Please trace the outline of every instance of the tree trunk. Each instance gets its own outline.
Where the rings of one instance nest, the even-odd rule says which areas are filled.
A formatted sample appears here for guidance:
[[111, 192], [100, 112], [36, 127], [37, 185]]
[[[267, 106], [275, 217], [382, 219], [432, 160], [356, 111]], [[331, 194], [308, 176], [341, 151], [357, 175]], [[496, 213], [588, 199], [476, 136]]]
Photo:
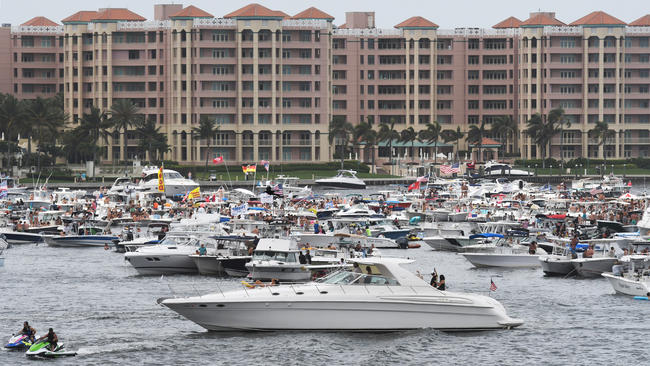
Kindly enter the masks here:
[[434, 165], [438, 164], [437, 163], [438, 147], [437, 140], [433, 141], [435, 142], [434, 155]]
[[375, 161], [375, 145], [373, 144], [371, 148], [372, 158], [372, 174], [376, 174]]
[[205, 165], [205, 172], [207, 176], [208, 168], [208, 163], [210, 148], [210, 139], [208, 138], [207, 148], [206, 152]]

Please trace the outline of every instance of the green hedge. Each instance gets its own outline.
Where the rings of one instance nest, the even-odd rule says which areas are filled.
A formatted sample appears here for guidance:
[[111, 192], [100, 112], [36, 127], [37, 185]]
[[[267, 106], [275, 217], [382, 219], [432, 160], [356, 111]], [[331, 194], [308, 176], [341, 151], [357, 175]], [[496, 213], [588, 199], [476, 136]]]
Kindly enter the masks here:
[[[296, 171], [330, 171], [340, 169], [340, 161], [334, 161], [320, 164], [307, 163], [287, 164], [270, 164], [270, 172], [275, 173], [281, 173]], [[165, 168], [175, 170], [185, 176], [191, 171], [194, 174], [204, 172], [206, 165], [193, 165], [195, 166], [180, 165], [176, 162], [166, 161], [164, 163]], [[241, 164], [234, 165], [228, 164], [227, 170], [224, 164], [215, 165], [209, 162], [208, 167], [208, 172], [221, 173], [226, 173], [228, 168], [231, 173], [236, 172], [241, 172]], [[370, 173], [370, 167], [365, 164], [359, 164], [358, 160], [344, 162], [344, 169], [355, 170], [361, 173]], [[265, 171], [263, 166], [257, 162], [257, 172]]]
[[538, 167], [546, 166], [547, 167], [551, 166], [556, 167], [574, 168], [579, 165], [586, 167], [588, 166], [594, 168], [605, 163], [608, 166], [614, 165], [616, 167], [622, 167], [624, 163], [629, 168], [634, 168], [636, 167], [644, 169], [650, 169], [650, 159], [646, 158], [618, 159], [593, 159], [579, 158], [568, 160], [563, 162], [552, 158], [544, 159], [544, 164], [543, 164], [541, 159], [530, 159], [526, 160], [520, 159], [515, 160], [515, 166], [525, 167], [529, 166], [533, 167], [537, 164]]

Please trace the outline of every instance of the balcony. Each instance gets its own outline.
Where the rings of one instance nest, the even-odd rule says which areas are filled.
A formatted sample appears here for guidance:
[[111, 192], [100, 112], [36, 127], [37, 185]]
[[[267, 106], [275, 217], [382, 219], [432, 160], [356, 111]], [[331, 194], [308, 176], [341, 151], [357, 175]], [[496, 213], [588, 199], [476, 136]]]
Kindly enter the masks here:
[[623, 144], [650, 144], [650, 137], [627, 137], [625, 138], [624, 139]]

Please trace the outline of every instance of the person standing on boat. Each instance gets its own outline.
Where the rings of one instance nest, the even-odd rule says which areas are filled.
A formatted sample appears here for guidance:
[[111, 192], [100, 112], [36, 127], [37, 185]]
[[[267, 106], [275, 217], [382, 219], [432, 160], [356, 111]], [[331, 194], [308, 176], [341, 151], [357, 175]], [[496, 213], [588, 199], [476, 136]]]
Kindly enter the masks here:
[[307, 264], [306, 256], [304, 255], [302, 251], [300, 251], [299, 258], [299, 263], [302, 264]]
[[319, 224], [317, 220], [314, 223], [314, 234], [319, 234], [320, 232], [319, 228]]
[[445, 291], [446, 290], [445, 277], [444, 275], [440, 275], [440, 280], [437, 285], [437, 289], [441, 291]]
[[372, 236], [371, 231], [368, 225], [367, 224], [365, 228], [366, 234], [366, 236], [370, 237]]
[[438, 284], [438, 276], [437, 272], [434, 267], [434, 272], [432, 273], [432, 277], [430, 283], [431, 286], [435, 288], [437, 288]]
[[309, 249], [307, 249], [306, 252], [305, 257], [307, 265], [308, 264], [312, 264], [312, 260]]

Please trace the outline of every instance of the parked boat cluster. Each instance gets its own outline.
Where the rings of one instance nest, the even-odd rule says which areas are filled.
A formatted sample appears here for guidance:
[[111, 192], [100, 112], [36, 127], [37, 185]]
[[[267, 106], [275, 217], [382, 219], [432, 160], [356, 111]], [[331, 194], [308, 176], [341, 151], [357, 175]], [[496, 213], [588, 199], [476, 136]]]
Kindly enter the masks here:
[[167, 180], [165, 192], [159, 192], [151, 172], [138, 185], [128, 178], [119, 178], [112, 187], [90, 192], [40, 187], [32, 191], [17, 186], [9, 179], [2, 212], [4, 225], [0, 247], [0, 266], [6, 246], [39, 242], [54, 247], [100, 247], [121, 253], [139, 275], [192, 274], [241, 277], [242, 289], [225, 291], [216, 286], [213, 293], [192, 297], [163, 297], [158, 302], [209, 330], [349, 330], [378, 331], [424, 328], [463, 330], [513, 328], [524, 322], [507, 315], [504, 306], [491, 297], [436, 289], [430, 281], [401, 267], [413, 260], [395, 257], [398, 249], [427, 248], [457, 252], [476, 268], [541, 268], [540, 275], [591, 278], [606, 278], [617, 293], [648, 298], [650, 290], [649, 246], [650, 212], [646, 212], [646, 197], [632, 194], [630, 184], [613, 175], [596, 180], [579, 180], [554, 186], [529, 184], [522, 180], [495, 179], [479, 180], [419, 178], [420, 188], [409, 191], [397, 186], [366, 193], [364, 183], [349, 171], [318, 183], [330, 187], [354, 187], [357, 191], [313, 191], [308, 187], [296, 187], [294, 178], [280, 177], [274, 182], [261, 182], [252, 190], [222, 188], [189, 196], [198, 185], [174, 172], [165, 170]]

